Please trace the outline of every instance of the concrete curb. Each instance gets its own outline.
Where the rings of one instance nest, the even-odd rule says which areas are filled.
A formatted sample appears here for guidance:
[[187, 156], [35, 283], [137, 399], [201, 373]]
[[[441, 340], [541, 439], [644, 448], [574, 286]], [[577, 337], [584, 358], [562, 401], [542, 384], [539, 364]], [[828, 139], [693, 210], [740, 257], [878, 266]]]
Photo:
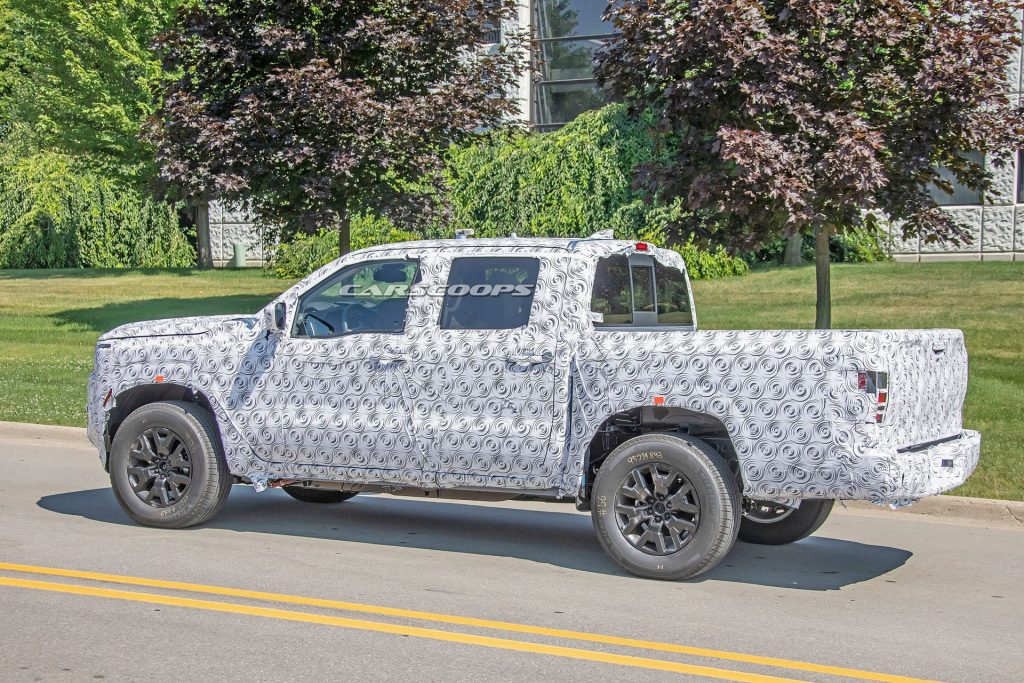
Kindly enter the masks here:
[[1024, 528], [1024, 502], [994, 499], [989, 499], [944, 495], [924, 498], [911, 506], [893, 511], [886, 507], [873, 504], [867, 501], [843, 501], [842, 505], [851, 510], [860, 511], [875, 511], [890, 512], [894, 514], [923, 516], [937, 518], [951, 518], [989, 523], [998, 523], [1016, 527]]
[[77, 445], [90, 445], [84, 428], [0, 421], [0, 438], [6, 438], [24, 440], [36, 440], [59, 441], [63, 443], [71, 442]]
[[[891, 512], [898, 514], [919, 515], [940, 518], [957, 518], [985, 522], [998, 522], [1024, 528], [1024, 501], [1017, 501], [949, 496], [944, 495], [924, 499], [911, 506], [896, 511], [864, 501], [845, 501], [840, 504], [848, 510], [861, 511]], [[57, 441], [82, 446], [90, 446], [84, 428], [0, 421], [0, 438], [41, 441]]]

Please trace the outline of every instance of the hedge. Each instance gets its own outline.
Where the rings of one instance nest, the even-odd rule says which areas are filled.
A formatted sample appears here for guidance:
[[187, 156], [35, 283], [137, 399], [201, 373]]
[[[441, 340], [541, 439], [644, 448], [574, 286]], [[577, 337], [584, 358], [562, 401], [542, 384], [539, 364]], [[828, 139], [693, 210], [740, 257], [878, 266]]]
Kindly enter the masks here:
[[136, 190], [122, 187], [74, 167], [66, 157], [49, 152], [0, 159], [0, 268], [133, 267], [187, 267], [195, 264], [195, 250], [180, 224], [176, 207], [152, 200]]

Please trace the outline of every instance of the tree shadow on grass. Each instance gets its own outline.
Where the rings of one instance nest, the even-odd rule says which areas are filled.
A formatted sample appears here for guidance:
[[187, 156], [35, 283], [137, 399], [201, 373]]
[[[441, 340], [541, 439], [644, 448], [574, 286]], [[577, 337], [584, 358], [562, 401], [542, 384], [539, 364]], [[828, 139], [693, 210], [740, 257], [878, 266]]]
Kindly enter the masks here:
[[257, 312], [279, 294], [275, 292], [264, 294], [242, 294], [197, 298], [180, 298], [168, 297], [126, 302], [111, 303], [96, 307], [65, 310], [52, 314], [51, 318], [55, 320], [58, 326], [69, 325], [86, 328], [96, 332], [105, 332], [118, 326], [127, 323], [169, 318], [209, 315], [249, 315]]
[[[381, 546], [410, 547], [440, 551], [515, 558], [597, 574], [627, 576], [600, 548], [589, 517], [553, 503], [547, 511], [495, 505], [422, 500], [363, 494], [339, 506], [321, 506], [298, 503], [279, 490], [257, 493], [247, 487], [235, 486], [222, 512], [204, 527], [241, 533], [301, 537]], [[694, 582], [723, 581], [798, 590], [826, 591], [877, 578], [902, 566], [912, 554], [902, 549], [818, 536], [786, 546], [756, 546], [738, 542], [723, 563]], [[109, 488], [65, 492], [41, 497], [37, 506], [57, 514], [77, 516], [103, 523], [133, 525], [115, 501]]]

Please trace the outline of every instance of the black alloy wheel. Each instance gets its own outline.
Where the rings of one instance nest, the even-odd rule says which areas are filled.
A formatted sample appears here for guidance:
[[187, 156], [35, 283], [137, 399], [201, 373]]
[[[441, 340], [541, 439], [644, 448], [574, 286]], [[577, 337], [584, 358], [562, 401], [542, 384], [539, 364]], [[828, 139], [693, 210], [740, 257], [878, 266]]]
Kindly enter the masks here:
[[616, 521], [621, 533], [634, 548], [651, 555], [664, 556], [678, 552], [688, 544], [697, 530], [700, 520], [700, 503], [694, 487], [678, 469], [666, 463], [649, 463], [638, 467], [629, 472], [620, 484], [615, 497], [615, 509]]
[[155, 508], [165, 508], [177, 503], [187, 491], [192, 479], [192, 466], [191, 457], [183, 441], [175, 432], [163, 427], [152, 427], [137, 436], [128, 453], [127, 466], [128, 479], [135, 494], [142, 502]]

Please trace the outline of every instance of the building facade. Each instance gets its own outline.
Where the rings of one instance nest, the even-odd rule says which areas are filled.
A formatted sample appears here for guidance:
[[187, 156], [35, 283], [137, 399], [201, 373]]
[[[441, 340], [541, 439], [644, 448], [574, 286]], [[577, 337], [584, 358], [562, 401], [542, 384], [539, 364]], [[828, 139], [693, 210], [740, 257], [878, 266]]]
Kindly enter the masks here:
[[[536, 131], [552, 131], [571, 121], [582, 112], [602, 106], [606, 100], [594, 80], [593, 55], [613, 33], [613, 25], [601, 19], [608, 0], [520, 0], [518, 26], [508, 26], [492, 33], [496, 42], [509, 30], [526, 27], [535, 41], [530, 58], [534, 73], [521, 76], [517, 94], [522, 118]], [[932, 195], [972, 235], [972, 244], [961, 247], [945, 244], [925, 244], [919, 239], [905, 240], [896, 232], [890, 235], [891, 253], [899, 261], [976, 260], [1024, 261], [1024, 160], [1019, 153], [1007, 168], [993, 168], [994, 182], [985, 196], [956, 185], [952, 196], [936, 188]], [[262, 264], [267, 256], [263, 242], [246, 212], [212, 202], [208, 212], [210, 247], [214, 265], [228, 265], [236, 242], [244, 245], [247, 264]], [[1007, 76], [1010, 98], [1020, 101], [1024, 75], [1024, 51], [1019, 50], [1009, 65]]]

